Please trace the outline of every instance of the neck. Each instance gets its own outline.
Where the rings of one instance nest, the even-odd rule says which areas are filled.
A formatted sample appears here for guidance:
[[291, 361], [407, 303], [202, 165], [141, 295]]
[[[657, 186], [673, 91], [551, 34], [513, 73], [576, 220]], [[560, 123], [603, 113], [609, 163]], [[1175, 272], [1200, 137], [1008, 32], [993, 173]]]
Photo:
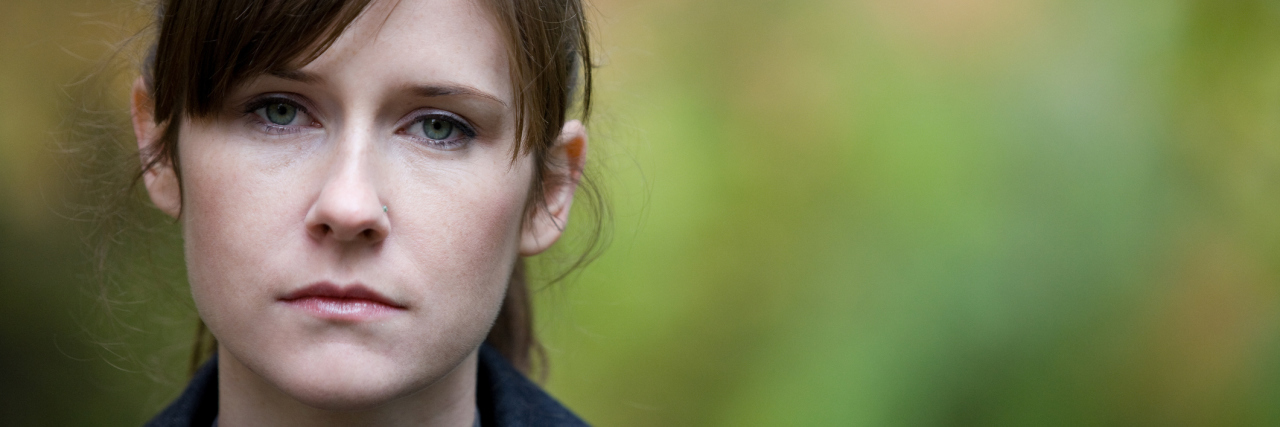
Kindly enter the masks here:
[[478, 353], [473, 351], [453, 371], [426, 387], [368, 408], [352, 409], [326, 409], [308, 405], [290, 396], [249, 369], [223, 348], [219, 348], [218, 372], [219, 400], [218, 427], [233, 427], [255, 425], [290, 426], [407, 426], [471, 427], [475, 420], [475, 395]]

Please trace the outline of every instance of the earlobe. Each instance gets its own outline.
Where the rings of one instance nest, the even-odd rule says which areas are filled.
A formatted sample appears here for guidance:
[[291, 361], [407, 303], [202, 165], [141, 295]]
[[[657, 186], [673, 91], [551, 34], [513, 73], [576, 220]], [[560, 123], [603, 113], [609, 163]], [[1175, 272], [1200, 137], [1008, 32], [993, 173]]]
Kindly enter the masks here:
[[560, 135], [548, 154], [548, 161], [551, 166], [543, 188], [543, 199], [523, 228], [520, 246], [520, 256], [532, 256], [544, 251], [557, 241], [562, 234], [567, 223], [575, 192], [585, 166], [588, 144], [588, 139], [585, 126], [579, 120], [572, 120], [565, 124]]
[[138, 145], [139, 158], [144, 171], [142, 177], [153, 204], [162, 211], [175, 218], [179, 216], [181, 205], [181, 193], [178, 178], [172, 166], [172, 159], [164, 159], [164, 161], [152, 163], [152, 159], [158, 155], [159, 141], [161, 132], [154, 119], [154, 103], [143, 77], [139, 77], [133, 85], [131, 97], [131, 113], [133, 126]]

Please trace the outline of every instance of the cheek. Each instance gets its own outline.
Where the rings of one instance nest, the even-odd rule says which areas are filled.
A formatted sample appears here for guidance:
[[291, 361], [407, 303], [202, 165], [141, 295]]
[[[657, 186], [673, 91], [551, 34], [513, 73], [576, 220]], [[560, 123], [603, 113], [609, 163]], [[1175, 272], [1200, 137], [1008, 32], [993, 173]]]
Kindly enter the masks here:
[[294, 175], [274, 173], [253, 155], [219, 132], [196, 126], [185, 126], [181, 139], [183, 202], [181, 217], [183, 225], [184, 247], [192, 293], [201, 316], [210, 324], [221, 324], [223, 319], [237, 319], [236, 313], [246, 312], [253, 294], [247, 291], [271, 288], [290, 281], [287, 267], [299, 263], [296, 243], [306, 236], [301, 220], [303, 181]]
[[[521, 227], [527, 195], [528, 180], [525, 167], [511, 167], [504, 164], [499, 168], [484, 168], [479, 173], [453, 174], [434, 174], [398, 189], [391, 208], [392, 231], [388, 243], [393, 247], [402, 245], [405, 253], [410, 254], [419, 277], [436, 277], [427, 283], [468, 283], [458, 292], [477, 291], [469, 288], [482, 283], [490, 290], [485, 293], [488, 300], [496, 291], [499, 302], [517, 254]], [[414, 173], [418, 178], [429, 174]]]

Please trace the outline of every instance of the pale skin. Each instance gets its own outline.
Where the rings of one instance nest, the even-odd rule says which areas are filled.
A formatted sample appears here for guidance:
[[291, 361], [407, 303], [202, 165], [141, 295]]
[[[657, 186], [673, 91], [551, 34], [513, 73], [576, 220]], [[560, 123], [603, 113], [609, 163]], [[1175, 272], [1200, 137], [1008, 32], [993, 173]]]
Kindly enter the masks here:
[[[323, 426], [327, 425], [468, 426], [474, 422], [477, 352], [500, 308], [514, 261], [547, 250], [560, 236], [585, 159], [587, 135], [580, 121], [567, 122], [549, 155], [569, 179], [544, 189], [545, 198], [534, 212], [527, 211], [536, 164], [528, 154], [513, 158], [514, 113], [505, 42], [487, 9], [464, 0], [375, 1], [317, 60], [298, 68], [255, 78], [228, 94], [225, 110], [206, 118], [183, 118], [179, 136], [181, 181], [169, 162], [146, 171], [143, 180], [155, 207], [180, 220], [193, 299], [201, 317], [219, 341], [219, 426]], [[368, 319], [327, 319], [282, 302], [283, 296], [317, 282], [360, 284], [390, 299], [398, 308]], [[141, 79], [133, 89], [133, 122], [140, 150], [157, 143], [162, 131], [153, 121], [153, 101]], [[449, 122], [444, 130], [423, 125]]]

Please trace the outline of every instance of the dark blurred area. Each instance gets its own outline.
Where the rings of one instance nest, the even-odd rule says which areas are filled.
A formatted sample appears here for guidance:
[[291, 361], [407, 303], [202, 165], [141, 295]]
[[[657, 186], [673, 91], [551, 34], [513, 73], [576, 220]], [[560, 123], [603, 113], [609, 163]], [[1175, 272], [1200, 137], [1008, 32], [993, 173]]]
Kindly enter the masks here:
[[[592, 154], [615, 207], [613, 245], [585, 271], [538, 293], [539, 331], [548, 343], [550, 391], [598, 425], [1102, 425], [1223, 426], [1280, 425], [1280, 2], [1255, 0], [1103, 1], [991, 0], [629, 1], [591, 1], [599, 61], [599, 114], [592, 119]], [[0, 281], [10, 298], [0, 298], [0, 412], [11, 425], [139, 425], [181, 389], [195, 321], [186, 292], [175, 226], [139, 208], [144, 231], [105, 235], [86, 208], [104, 200], [100, 181], [127, 152], [99, 156], [85, 143], [131, 144], [126, 97], [136, 43], [100, 72], [104, 58], [145, 25], [149, 10], [131, 1], [13, 0], [0, 3]], [[95, 273], [94, 241], [119, 240], [105, 275]]]

